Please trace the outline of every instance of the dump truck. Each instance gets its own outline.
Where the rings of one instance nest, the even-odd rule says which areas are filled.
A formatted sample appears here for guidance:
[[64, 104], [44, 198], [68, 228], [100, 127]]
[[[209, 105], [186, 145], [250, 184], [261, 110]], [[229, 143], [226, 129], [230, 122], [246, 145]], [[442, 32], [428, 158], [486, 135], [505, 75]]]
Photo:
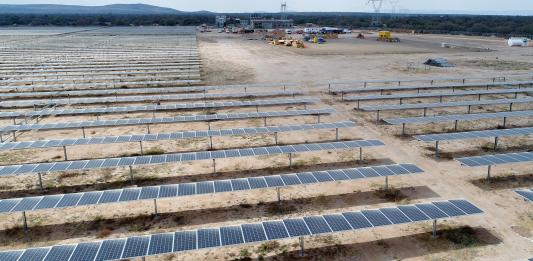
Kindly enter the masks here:
[[377, 41], [392, 42], [400, 42], [400, 39], [396, 37], [392, 37], [392, 33], [389, 31], [379, 31]]

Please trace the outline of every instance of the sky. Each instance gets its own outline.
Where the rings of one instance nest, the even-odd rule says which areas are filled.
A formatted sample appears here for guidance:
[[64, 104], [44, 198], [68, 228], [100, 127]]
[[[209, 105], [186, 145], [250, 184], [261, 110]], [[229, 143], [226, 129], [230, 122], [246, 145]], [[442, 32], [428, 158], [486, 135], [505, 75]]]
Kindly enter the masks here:
[[[142, 3], [174, 8], [175, 9], [186, 11], [194, 11], [205, 10], [217, 12], [250, 12], [259, 11], [274, 12], [279, 11], [281, 1], [263, 0], [265, 1], [249, 0], [139, 0], [72, 0], [68, 1], [62, 0], [0, 0], [1, 4], [62, 4], [85, 5], [101, 5], [117, 3]], [[533, 12], [533, 0], [508, 0], [504, 1], [490, 0], [385, 0], [383, 7], [383, 12], [391, 12], [394, 6], [391, 2], [397, 2], [395, 10], [401, 13], [411, 13], [421, 11], [433, 13], [452, 13], [456, 12], [477, 13], [482, 14], [487, 13], [518, 14], [522, 14], [526, 11]], [[367, 4], [368, 0], [329, 0], [325, 1], [309, 0], [286, 0], [289, 11], [333, 11], [356, 12], [368, 12], [373, 10], [371, 6]]]

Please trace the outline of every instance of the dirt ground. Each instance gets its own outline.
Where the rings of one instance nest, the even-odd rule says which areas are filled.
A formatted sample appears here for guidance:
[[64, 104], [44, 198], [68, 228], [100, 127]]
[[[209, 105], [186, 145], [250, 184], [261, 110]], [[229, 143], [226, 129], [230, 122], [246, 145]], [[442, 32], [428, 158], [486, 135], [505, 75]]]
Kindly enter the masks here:
[[[353, 120], [359, 125], [355, 129], [341, 129], [341, 139], [380, 139], [387, 146], [365, 149], [365, 162], [356, 162], [356, 151], [304, 153], [295, 156], [296, 166], [291, 169], [285, 156], [274, 156], [218, 161], [219, 176], [212, 177], [210, 161], [152, 166], [135, 169], [136, 186], [142, 186], [255, 176], [392, 163], [413, 163], [426, 171], [421, 175], [391, 178], [390, 183], [395, 188], [389, 194], [381, 191], [384, 181], [380, 179], [292, 187], [282, 189], [283, 207], [277, 205], [276, 192], [268, 189], [235, 193], [228, 193], [161, 200], [158, 206], [160, 215], [154, 216], [151, 201], [27, 213], [31, 232], [26, 234], [21, 230], [21, 215], [1, 215], [0, 220], [0, 249], [13, 249], [173, 231], [325, 213], [332, 213], [444, 199], [466, 198], [486, 212], [482, 215], [439, 221], [439, 238], [431, 239], [431, 223], [418, 223], [306, 238], [306, 257], [298, 257], [299, 246], [297, 240], [282, 240], [269, 243], [195, 251], [147, 258], [147, 260], [241, 260], [256, 259], [279, 260], [523, 260], [533, 256], [533, 205], [522, 200], [512, 190], [533, 186], [533, 168], [531, 164], [496, 166], [492, 172], [497, 178], [490, 184], [484, 181], [486, 168], [463, 168], [451, 158], [459, 156], [490, 154], [490, 140], [458, 141], [444, 144], [442, 160], [433, 159], [433, 145], [416, 141], [412, 136], [400, 137], [399, 127], [375, 125], [375, 114], [354, 111], [354, 103], [342, 102], [339, 97], [327, 94], [327, 81], [412, 78], [481, 77], [533, 74], [531, 59], [533, 48], [508, 48], [503, 39], [453, 36], [399, 34], [402, 43], [377, 43], [370, 34], [367, 40], [359, 40], [349, 35], [322, 45], [310, 45], [305, 49], [275, 46], [236, 35], [205, 33], [198, 36], [204, 84], [230, 84], [288, 82], [301, 82], [301, 86], [288, 88], [307, 91], [307, 96], [320, 98], [321, 102], [309, 108], [334, 108], [338, 112], [323, 119], [327, 122]], [[46, 194], [67, 193], [126, 187], [130, 186], [126, 168], [45, 175]], [[138, 144], [114, 144], [102, 146], [69, 147], [70, 159], [96, 158], [139, 153]], [[33, 175], [0, 178], [0, 198], [8, 198], [42, 194], [36, 188], [37, 180]], [[5, 164], [62, 160], [63, 149], [45, 149], [0, 152], [0, 161]], [[206, 150], [210, 141], [200, 140], [148, 142], [144, 148], [168, 152]], [[269, 145], [273, 143], [272, 135], [214, 138], [216, 148]], [[281, 143], [297, 143], [334, 140], [335, 132], [329, 130], [279, 134]], [[18, 139], [27, 140], [80, 137], [81, 130], [27, 132]], [[533, 137], [502, 139], [499, 152], [532, 150]], [[145, 133], [145, 126], [90, 129], [87, 136], [95, 136]], [[151, 133], [207, 129], [206, 123], [160, 125], [152, 127]], [[451, 129], [451, 124], [408, 127], [409, 134], [441, 132]], [[458, 66], [452, 68], [428, 68], [422, 65], [427, 58], [445, 57]], [[211, 128], [230, 128], [262, 125], [261, 119], [232, 122], [216, 122]], [[478, 130], [496, 128], [501, 121], [461, 122], [461, 129]], [[314, 117], [269, 119], [269, 125], [313, 123]], [[42, 122], [83, 121], [94, 117], [48, 117]], [[512, 126], [533, 126], [533, 118], [511, 119]], [[506, 106], [479, 106], [475, 112], [504, 111]], [[102, 118], [152, 117], [148, 112], [124, 115], [110, 115]], [[382, 117], [421, 115], [416, 111], [388, 112]], [[464, 108], [431, 110], [432, 114], [464, 113]], [[303, 106], [260, 108], [264, 111], [303, 109]], [[255, 111], [255, 108], [218, 110], [222, 112]], [[442, 42], [451, 43], [461, 47], [449, 49], [440, 47]], [[533, 109], [533, 104], [517, 105], [516, 109]], [[204, 114], [212, 111], [194, 111], [181, 114]], [[268, 91], [279, 88], [264, 87], [253, 91]], [[411, 101], [435, 102], [436, 98]], [[360, 83], [337, 86], [360, 87]], [[160, 117], [179, 113], [158, 113]], [[467, 100], [466, 96], [449, 100]], [[237, 88], [225, 92], [239, 92]]]

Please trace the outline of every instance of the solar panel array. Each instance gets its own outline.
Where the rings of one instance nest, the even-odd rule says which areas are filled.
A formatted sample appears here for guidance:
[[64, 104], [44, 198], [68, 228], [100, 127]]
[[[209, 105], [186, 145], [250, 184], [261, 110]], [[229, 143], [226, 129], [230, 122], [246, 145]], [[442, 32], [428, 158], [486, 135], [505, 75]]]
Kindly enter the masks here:
[[161, 164], [192, 161], [201, 160], [259, 156], [319, 151], [326, 150], [334, 150], [360, 148], [367, 147], [382, 146], [385, 144], [378, 140], [354, 140], [349, 141], [318, 143], [314, 143], [290, 145], [236, 149], [209, 151], [167, 154], [150, 156], [126, 157], [86, 160], [69, 161], [46, 163], [0, 166], [0, 176], [13, 175], [17, 175], [29, 173], [40, 173], [66, 171], [121, 167], [122, 166], [133, 166]]
[[354, 96], [345, 97], [344, 100], [347, 101], [355, 101], [376, 100], [393, 99], [416, 98], [446, 97], [455, 96], [482, 95], [495, 94], [508, 94], [525, 93], [529, 93], [533, 92], [533, 88], [525, 88], [521, 89], [515, 89], [493, 90], [484, 90], [470, 91], [466, 91], [431, 93], [407, 94], [378, 95]]
[[526, 128], [504, 129], [494, 130], [474, 131], [466, 132], [446, 133], [442, 134], [420, 135], [414, 136], [417, 140], [426, 142], [443, 141], [455, 140], [470, 139], [490, 138], [497, 137], [527, 136], [533, 134], [533, 127], [528, 127]]
[[434, 202], [349, 212], [290, 218], [286, 219], [227, 226], [216, 228], [203, 228], [195, 230], [156, 234], [117, 239], [66, 245], [58, 245], [49, 247], [0, 252], [0, 259], [7, 261], [18, 260], [26, 260], [31, 257], [31, 260], [52, 260], [57, 261], [80, 260], [112, 260], [123, 259], [210, 248], [253, 243], [312, 235], [349, 231], [392, 225], [472, 215], [483, 213], [483, 211], [471, 203], [465, 200], [451, 200]]
[[455, 159], [463, 165], [470, 167], [485, 166], [499, 165], [503, 164], [518, 163], [524, 163], [533, 161], [533, 152], [522, 152], [518, 153], [514, 153], [502, 154], [479, 156], [470, 157], [466, 157]]
[[126, 106], [114, 107], [78, 109], [53, 109], [37, 111], [19, 112], [0, 112], [0, 119], [4, 118], [15, 118], [41, 116], [55, 116], [78, 115], [91, 115], [124, 113], [141, 112], [148, 112], [184, 110], [203, 109], [216, 109], [236, 107], [267, 106], [306, 104], [317, 103], [320, 99], [310, 98], [297, 98], [295, 99], [273, 99], [265, 100], [243, 101], [230, 101], [220, 102], [198, 103], [171, 104], [163, 105]]
[[19, 107], [30, 107], [36, 105], [40, 106], [49, 105], [61, 105], [84, 104], [122, 103], [135, 102], [171, 101], [176, 100], [194, 100], [211, 99], [234, 98], [262, 97], [281, 96], [290, 96], [303, 95], [303, 92], [295, 91], [276, 91], [274, 92], [248, 93], [233, 93], [229, 94], [223, 93], [189, 94], [173, 95], [143, 96], [106, 97], [90, 98], [74, 98], [54, 99], [34, 100], [4, 101], [0, 102], [0, 107], [6, 108]]
[[418, 124], [437, 123], [442, 122], [465, 121], [472, 121], [486, 119], [491, 119], [513, 117], [529, 117], [533, 116], [533, 110], [528, 110], [526, 111], [498, 112], [494, 113], [486, 113], [468, 114], [446, 115], [439, 116], [421, 117], [398, 118], [394, 119], [384, 119], [385, 122], [391, 125], [412, 124]]
[[515, 190], [515, 192], [526, 200], [532, 202], [533, 202], [533, 189], [518, 189], [520, 190]]
[[450, 107], [464, 106], [483, 105], [499, 105], [504, 104], [531, 103], [533, 102], [533, 98], [521, 98], [517, 99], [500, 99], [492, 100], [470, 101], [451, 102], [435, 103], [423, 103], [395, 105], [388, 105], [366, 106], [359, 108], [364, 111], [373, 111], [396, 110], [419, 109], [429, 108]]
[[295, 125], [270, 126], [264, 127], [254, 127], [230, 129], [211, 130], [199, 131], [191, 131], [167, 133], [130, 135], [111, 136], [73, 139], [43, 140], [18, 142], [0, 143], [0, 150], [12, 150], [56, 147], [84, 145], [107, 144], [132, 142], [151, 141], [186, 139], [200, 138], [222, 136], [251, 135], [257, 135], [261, 134], [311, 130], [345, 128], [356, 127], [356, 123], [349, 121], [342, 122]]
[[337, 89], [331, 91], [337, 93], [349, 93], [366, 92], [379, 91], [402, 90], [430, 89], [458, 88], [477, 87], [488, 87], [511, 86], [532, 85], [533, 81], [518, 81], [514, 82], [500, 82], [470, 83], [462, 84], [454, 83], [450, 84], [430, 85], [425, 85], [403, 86], [385, 86], [373, 87], [355, 88], [351, 88]]
[[142, 187], [77, 193], [9, 199], [0, 200], [0, 213], [9, 213], [38, 210], [53, 209], [111, 203], [167, 198], [239, 191], [313, 184], [380, 177], [398, 176], [422, 173], [424, 171], [412, 164], [394, 164], [394, 165], [341, 169], [267, 176], [226, 180], [207, 181], [191, 183], [173, 184], [158, 186]]
[[95, 127], [109, 127], [138, 125], [149, 124], [158, 124], [188, 122], [195, 122], [214, 121], [247, 119], [273, 117], [281, 117], [330, 114], [336, 111], [332, 109], [313, 109], [309, 110], [297, 110], [261, 112], [238, 113], [218, 114], [200, 115], [178, 116], [174, 117], [154, 118], [121, 119], [117, 120], [110, 120], [88, 121], [55, 123], [19, 125], [13, 125], [0, 127], [0, 132], [26, 131], [37, 130], [49, 130], [72, 129]]

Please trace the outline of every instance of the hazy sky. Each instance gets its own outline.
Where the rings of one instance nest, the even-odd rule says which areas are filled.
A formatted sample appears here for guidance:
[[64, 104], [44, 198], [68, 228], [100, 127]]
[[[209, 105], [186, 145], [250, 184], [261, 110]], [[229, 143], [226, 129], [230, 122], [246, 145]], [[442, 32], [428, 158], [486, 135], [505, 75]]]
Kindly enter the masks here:
[[[69, 1], [61, 0], [0, 0], [1, 4], [62, 4], [97, 5], [102, 5], [114, 3], [143, 3], [174, 8], [179, 10], [190, 11], [204, 10], [220, 12], [242, 12], [265, 11], [278, 11], [281, 1], [263, 0], [265, 1], [249, 0], [146, 0], [142, 1], [138, 0], [73, 0]], [[508, 0], [504, 1], [490, 0], [385, 0], [383, 10], [389, 12], [392, 10], [391, 2], [398, 2], [397, 10], [412, 11], [418, 10], [439, 11], [461, 11], [476, 12], [495, 11], [505, 13], [511, 11], [516, 11], [533, 10], [533, 0]], [[368, 0], [329, 0], [325, 1], [311, 0], [287, 0], [289, 10], [296, 11], [372, 11], [371, 7], [366, 4]]]

